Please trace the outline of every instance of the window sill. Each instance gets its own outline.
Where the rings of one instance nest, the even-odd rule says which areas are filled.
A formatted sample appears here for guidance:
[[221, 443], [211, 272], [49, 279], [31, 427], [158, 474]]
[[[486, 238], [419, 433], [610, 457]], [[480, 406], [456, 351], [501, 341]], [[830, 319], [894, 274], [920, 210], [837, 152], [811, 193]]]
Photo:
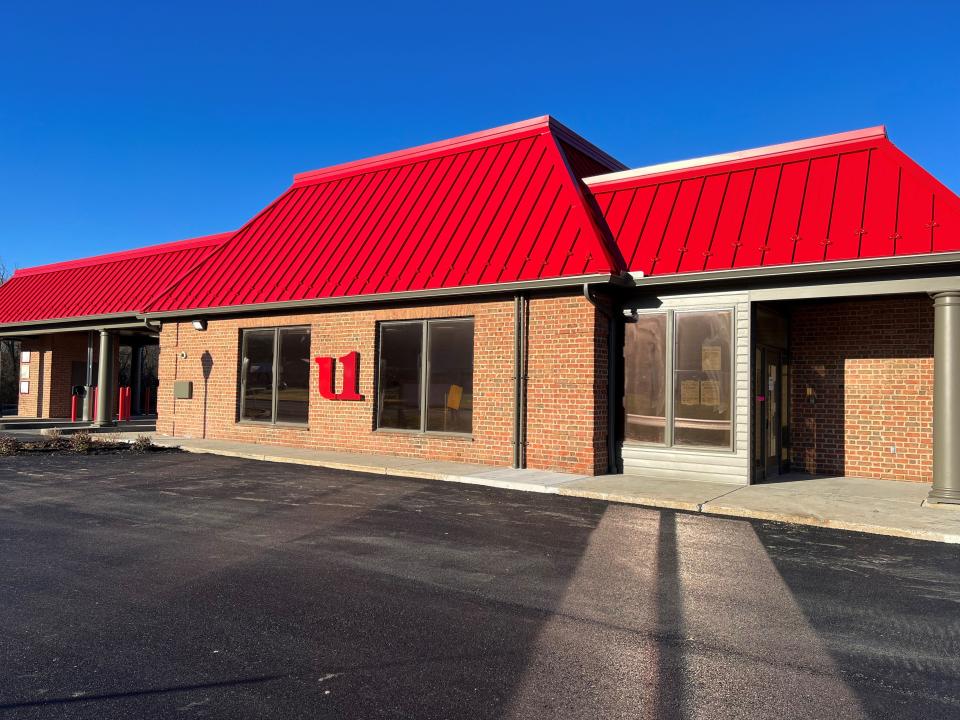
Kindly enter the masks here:
[[621, 444], [625, 447], [673, 452], [688, 453], [694, 455], [712, 454], [723, 455], [736, 455], [736, 449], [732, 447], [709, 447], [703, 446], [669, 445], [631, 440], [623, 440]]
[[473, 437], [472, 433], [443, 432], [441, 431], [429, 431], [411, 430], [396, 428], [374, 428], [374, 434], [390, 435], [394, 434], [406, 436], [433, 437], [453, 439], [458, 439], [466, 441], [473, 441]]
[[235, 422], [235, 425], [245, 427], [271, 428], [292, 429], [308, 431], [310, 430], [309, 424], [295, 423], [289, 423], [279, 422], [275, 423], [266, 421], [243, 420]]

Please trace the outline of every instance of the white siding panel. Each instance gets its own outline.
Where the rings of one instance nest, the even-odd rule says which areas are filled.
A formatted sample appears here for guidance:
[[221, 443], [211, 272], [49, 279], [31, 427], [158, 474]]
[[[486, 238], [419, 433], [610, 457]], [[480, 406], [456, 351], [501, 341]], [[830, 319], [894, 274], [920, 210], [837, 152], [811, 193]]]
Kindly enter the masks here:
[[[666, 479], [712, 481], [743, 485], [750, 483], [750, 392], [751, 370], [750, 341], [750, 305], [747, 293], [718, 293], [683, 296], [661, 296], [657, 299], [662, 309], [733, 308], [735, 312], [734, 363], [734, 430], [733, 450], [716, 451], [687, 449], [678, 447], [669, 448], [629, 443], [622, 444], [622, 460], [625, 474]], [[638, 298], [637, 307], [651, 308], [650, 298]]]

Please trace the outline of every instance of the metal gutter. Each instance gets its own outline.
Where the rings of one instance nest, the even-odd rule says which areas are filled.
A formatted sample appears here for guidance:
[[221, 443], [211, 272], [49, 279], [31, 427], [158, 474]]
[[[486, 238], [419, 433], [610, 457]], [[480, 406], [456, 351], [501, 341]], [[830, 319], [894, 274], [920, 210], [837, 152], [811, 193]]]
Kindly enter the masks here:
[[804, 263], [793, 265], [781, 265], [750, 268], [675, 274], [659, 276], [645, 276], [640, 273], [630, 273], [638, 287], [643, 286], [692, 284], [732, 280], [746, 280], [758, 278], [773, 278], [787, 276], [815, 275], [842, 272], [869, 270], [908, 268], [914, 269], [920, 266], [933, 266], [953, 264], [960, 264], [960, 252], [945, 252], [922, 255]]
[[120, 323], [106, 323], [71, 325], [16, 330], [18, 329], [9, 330], [4, 327], [0, 327], [0, 338], [18, 338], [45, 335], [57, 332], [82, 332], [108, 330], [144, 330], [158, 334], [161, 329], [141, 320], [136, 322]]
[[480, 285], [352, 296], [341, 296], [278, 302], [191, 309], [139, 314], [139, 318], [146, 320], [189, 317], [194, 318], [221, 315], [231, 315], [332, 307], [403, 301], [410, 301], [467, 296], [500, 294], [528, 291], [575, 288], [585, 283], [631, 286], [634, 280], [624, 275], [596, 274], [486, 285]]

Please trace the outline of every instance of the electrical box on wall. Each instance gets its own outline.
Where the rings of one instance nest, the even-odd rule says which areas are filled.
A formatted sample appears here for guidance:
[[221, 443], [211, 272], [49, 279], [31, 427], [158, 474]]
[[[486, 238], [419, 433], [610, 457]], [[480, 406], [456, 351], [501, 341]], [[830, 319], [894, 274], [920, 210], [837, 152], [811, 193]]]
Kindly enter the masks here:
[[193, 398], [193, 385], [192, 381], [176, 381], [174, 384], [174, 398], [180, 400], [188, 400]]

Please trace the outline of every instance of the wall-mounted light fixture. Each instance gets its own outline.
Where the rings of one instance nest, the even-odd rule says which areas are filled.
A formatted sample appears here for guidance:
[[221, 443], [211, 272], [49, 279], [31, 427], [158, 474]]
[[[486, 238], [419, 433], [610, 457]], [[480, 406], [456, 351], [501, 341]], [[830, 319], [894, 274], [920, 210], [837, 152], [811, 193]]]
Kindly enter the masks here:
[[197, 319], [191, 322], [194, 328], [199, 331], [206, 331], [208, 325], [207, 320], [203, 319]]

